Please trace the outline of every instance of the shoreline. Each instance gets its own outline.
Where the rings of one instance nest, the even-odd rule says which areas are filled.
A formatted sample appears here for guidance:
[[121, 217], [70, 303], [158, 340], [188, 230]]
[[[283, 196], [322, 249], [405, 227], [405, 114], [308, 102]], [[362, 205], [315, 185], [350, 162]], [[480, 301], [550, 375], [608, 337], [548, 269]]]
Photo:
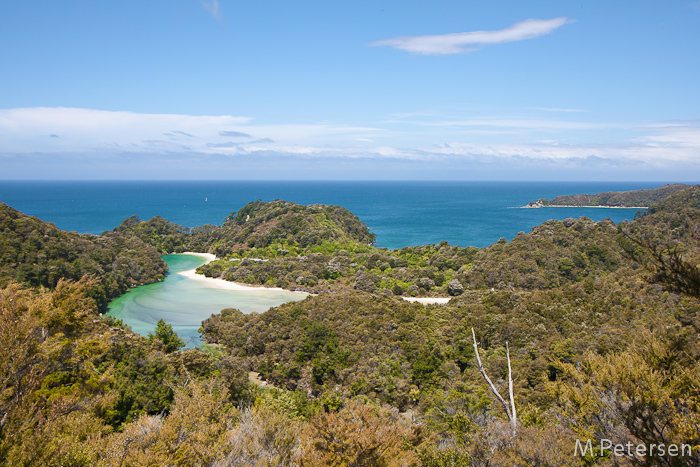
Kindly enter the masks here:
[[529, 209], [552, 208], [592, 208], [615, 209], [648, 209], [648, 206], [606, 206], [586, 205], [582, 206], [572, 205], [534, 205], [532, 206], [527, 205], [519, 207], [522, 209]]
[[[201, 274], [196, 274], [196, 268], [184, 271], [175, 274], [197, 281], [204, 282], [218, 289], [257, 291], [263, 291], [265, 290], [297, 293], [314, 296], [311, 293], [299, 291], [292, 291], [276, 287], [255, 286], [245, 285], [230, 281], [218, 278], [207, 277]], [[433, 304], [447, 304], [452, 298], [434, 297], [401, 297], [402, 299], [412, 303], [420, 303], [424, 305]], [[218, 259], [216, 255], [209, 253], [183, 252], [178, 254], [196, 256], [200, 257], [206, 260], [205, 264]]]
[[[308, 295], [312, 295], [307, 292], [286, 290], [286, 289], [275, 287], [256, 286], [244, 285], [234, 282], [218, 278], [209, 277], [196, 273], [196, 268], [176, 273], [174, 273], [189, 279], [209, 284], [212, 288], [245, 291], [268, 291], [298, 293]], [[217, 259], [216, 255], [209, 253], [183, 252], [178, 254], [202, 257], [206, 260], [205, 265]]]
[[645, 206], [601, 206], [589, 205], [581, 206], [559, 205], [549, 205], [547, 206], [541, 206], [545, 208], [549, 207], [556, 208], [594, 208], [615, 209], [649, 209]]

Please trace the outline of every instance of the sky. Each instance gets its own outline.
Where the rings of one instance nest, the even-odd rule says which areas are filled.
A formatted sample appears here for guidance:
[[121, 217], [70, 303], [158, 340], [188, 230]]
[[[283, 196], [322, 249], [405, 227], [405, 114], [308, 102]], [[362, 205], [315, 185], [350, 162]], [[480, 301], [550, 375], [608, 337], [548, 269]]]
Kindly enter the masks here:
[[90, 0], [0, 2], [0, 179], [275, 179], [534, 180], [628, 180], [693, 182], [700, 180], [700, 0], [421, 1], [143, 0], [100, 1]]

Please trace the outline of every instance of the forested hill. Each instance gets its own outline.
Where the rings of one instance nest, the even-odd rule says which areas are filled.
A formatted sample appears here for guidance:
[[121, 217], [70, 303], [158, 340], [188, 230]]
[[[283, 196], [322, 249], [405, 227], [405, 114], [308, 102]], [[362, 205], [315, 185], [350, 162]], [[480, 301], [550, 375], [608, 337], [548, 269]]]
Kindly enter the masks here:
[[207, 225], [190, 229], [174, 224], [159, 217], [146, 221], [142, 221], [136, 217], [129, 218], [116, 228], [116, 232], [128, 232], [153, 245], [162, 253], [190, 251], [210, 252], [222, 257], [230, 255], [235, 252], [242, 253], [251, 249], [268, 249], [284, 251], [290, 248], [299, 250], [328, 243], [343, 244], [365, 243], [370, 245], [376, 237], [358, 217], [346, 209], [338, 206], [317, 204], [307, 206], [281, 200], [266, 202], [258, 200], [247, 204], [237, 212], [232, 212], [224, 221], [222, 226]]
[[531, 202], [525, 207], [536, 208], [540, 207], [571, 206], [571, 207], [580, 206], [621, 207], [649, 207], [662, 201], [670, 195], [688, 187], [690, 185], [678, 184], [668, 184], [661, 187], [653, 189], [638, 190], [619, 192], [606, 192], [594, 194], [588, 194], [557, 196], [551, 200], [544, 198]]
[[100, 236], [84, 235], [60, 230], [55, 225], [24, 214], [0, 202], [0, 286], [4, 287], [11, 281], [18, 281], [33, 286], [55, 287], [61, 279], [80, 280], [85, 274], [99, 279], [90, 292], [103, 310], [108, 301], [126, 292], [130, 287], [162, 280], [168, 267], [153, 247], [135, 237], [115, 232], [108, 232]]

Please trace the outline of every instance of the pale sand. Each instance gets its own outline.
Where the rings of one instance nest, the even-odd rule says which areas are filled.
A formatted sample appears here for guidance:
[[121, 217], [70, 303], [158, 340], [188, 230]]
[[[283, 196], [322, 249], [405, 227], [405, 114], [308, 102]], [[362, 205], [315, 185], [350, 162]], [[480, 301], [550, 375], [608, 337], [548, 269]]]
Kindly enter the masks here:
[[180, 254], [183, 254], [195, 256], [196, 256], [204, 258], [206, 261], [205, 265], [206, 264], [217, 259], [216, 255], [209, 253], [188, 252], [184, 252]]
[[449, 302], [452, 298], [445, 298], [423, 297], [419, 298], [415, 297], [400, 297], [405, 300], [411, 302], [417, 302], [423, 304], [445, 304]]
[[[305, 292], [291, 291], [280, 288], [273, 288], [261, 286], [252, 286], [244, 285], [218, 278], [207, 277], [202, 274], [197, 274], [195, 269], [197, 268], [177, 273], [177, 274], [195, 281], [206, 282], [208, 286], [219, 289], [261, 291], [279, 291], [299, 293], [310, 295]], [[218, 258], [213, 254], [207, 253], [185, 252], [183, 254], [202, 257], [206, 260], [206, 264]]]

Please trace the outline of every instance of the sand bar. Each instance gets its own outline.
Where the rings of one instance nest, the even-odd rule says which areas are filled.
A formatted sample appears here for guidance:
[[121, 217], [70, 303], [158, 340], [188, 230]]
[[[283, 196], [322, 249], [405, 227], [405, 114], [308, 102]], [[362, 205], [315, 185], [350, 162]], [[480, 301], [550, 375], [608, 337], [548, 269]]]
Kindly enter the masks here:
[[[259, 291], [278, 291], [299, 293], [309, 295], [308, 292], [292, 291], [276, 287], [273, 288], [269, 287], [244, 285], [218, 278], [207, 277], [202, 274], [196, 274], [196, 268], [176, 273], [179, 275], [189, 279], [205, 283], [212, 288], [244, 291], [242, 290]], [[180, 254], [202, 257], [206, 260], [206, 264], [217, 259], [216, 255], [208, 253], [184, 252]]]

